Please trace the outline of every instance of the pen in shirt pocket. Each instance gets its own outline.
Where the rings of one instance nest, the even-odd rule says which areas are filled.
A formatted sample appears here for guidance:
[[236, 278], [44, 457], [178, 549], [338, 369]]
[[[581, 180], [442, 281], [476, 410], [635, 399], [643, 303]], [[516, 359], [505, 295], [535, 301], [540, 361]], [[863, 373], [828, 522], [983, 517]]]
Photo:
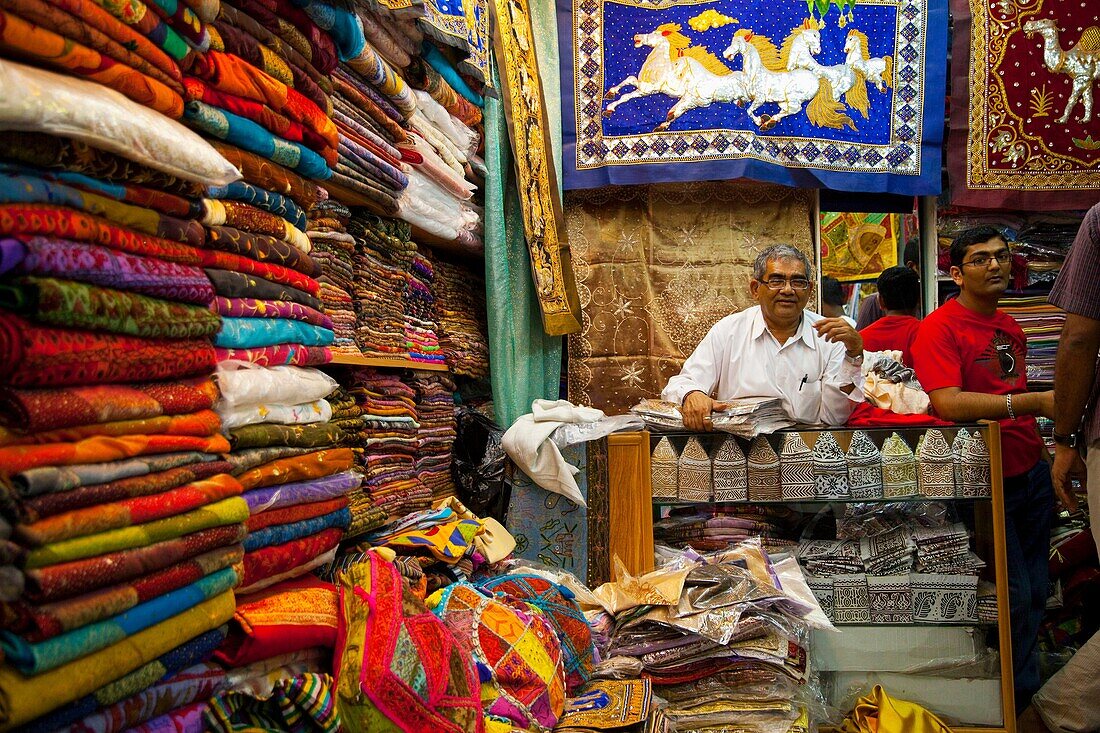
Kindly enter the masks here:
[[806, 374], [802, 379], [799, 386], [799, 392], [801, 391], [803, 386], [807, 383], [808, 379], [808, 374]]

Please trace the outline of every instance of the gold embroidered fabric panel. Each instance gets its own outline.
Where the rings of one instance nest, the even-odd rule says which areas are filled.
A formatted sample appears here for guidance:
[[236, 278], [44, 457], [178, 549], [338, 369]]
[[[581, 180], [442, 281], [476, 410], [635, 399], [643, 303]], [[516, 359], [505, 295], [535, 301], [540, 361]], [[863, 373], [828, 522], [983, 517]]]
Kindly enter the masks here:
[[561, 204], [555, 170], [545, 132], [548, 127], [527, 0], [493, 0], [494, 21], [494, 41], [499, 68], [503, 75], [501, 89], [514, 153], [520, 198], [523, 203], [524, 228], [532, 263], [532, 271], [546, 334], [552, 335], [572, 334], [580, 330], [580, 306], [562, 219]]
[[748, 287], [755, 255], [774, 243], [791, 243], [809, 253], [811, 192], [766, 184], [707, 182], [609, 188], [570, 192], [566, 198], [566, 220], [583, 315], [581, 332], [569, 337], [568, 395], [572, 403], [592, 405], [611, 414], [624, 413], [641, 399], [656, 396], [715, 322], [727, 315], [754, 305]]
[[1084, 209], [1096, 202], [1100, 179], [1100, 109], [1093, 109], [1093, 98], [1100, 80], [1100, 2], [1075, 0], [951, 0], [955, 22], [949, 166], [953, 204], [997, 208], [1048, 209]]

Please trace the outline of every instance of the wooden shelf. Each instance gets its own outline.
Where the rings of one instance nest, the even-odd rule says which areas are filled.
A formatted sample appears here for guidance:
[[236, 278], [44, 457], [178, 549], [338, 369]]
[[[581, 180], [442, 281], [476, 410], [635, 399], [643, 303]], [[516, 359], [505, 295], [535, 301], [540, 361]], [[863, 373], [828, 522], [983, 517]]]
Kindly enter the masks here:
[[445, 363], [429, 362], [422, 362], [404, 358], [392, 358], [357, 356], [345, 354], [336, 354], [330, 364], [337, 365], [408, 369], [426, 371], [447, 372], [448, 368]]

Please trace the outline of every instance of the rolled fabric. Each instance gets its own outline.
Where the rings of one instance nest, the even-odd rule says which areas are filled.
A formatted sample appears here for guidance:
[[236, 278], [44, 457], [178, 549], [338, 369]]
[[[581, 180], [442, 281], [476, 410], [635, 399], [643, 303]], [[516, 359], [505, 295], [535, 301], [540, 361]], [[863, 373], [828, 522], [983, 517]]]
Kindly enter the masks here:
[[240, 494], [243, 487], [229, 474], [219, 474], [153, 495], [129, 498], [118, 501], [70, 511], [45, 518], [33, 523], [16, 525], [15, 532], [20, 542], [29, 547], [34, 547], [174, 516]]
[[[312, 80], [325, 94], [332, 93], [332, 85], [329, 76], [320, 72], [302, 52], [271, 30], [266, 28], [249, 15], [225, 4], [221, 7], [218, 19], [219, 23], [225, 23], [241, 30], [269, 48], [294, 68], [298, 69]], [[319, 107], [328, 113], [331, 109], [315, 99]], [[308, 96], [307, 92], [298, 87], [296, 76], [295, 87]], [[303, 41], [308, 49], [308, 42]]]
[[346, 529], [350, 520], [350, 511], [345, 507], [324, 515], [306, 519], [291, 523], [272, 526], [250, 532], [244, 543], [246, 552], [253, 552], [257, 550], [275, 545], [279, 545], [312, 535], [325, 530], [336, 528], [342, 531]]
[[287, 242], [304, 252], [308, 252], [311, 246], [304, 232], [282, 217], [246, 203], [229, 200], [208, 199], [203, 200], [203, 208], [202, 223], [208, 226], [219, 226], [226, 225], [242, 230], [268, 235]]
[[349, 471], [354, 466], [354, 452], [349, 448], [334, 448], [275, 460], [248, 470], [238, 475], [238, 479], [246, 491], [261, 488], [311, 480]]
[[220, 396], [217, 405], [219, 411], [232, 407], [260, 405], [286, 405], [319, 400], [333, 392], [339, 386], [335, 379], [320, 370], [294, 367], [274, 367], [265, 369], [243, 364], [219, 363], [215, 377]]
[[235, 4], [239, 9], [253, 18], [266, 27], [272, 29], [307, 57], [322, 74], [331, 73], [338, 63], [337, 51], [331, 36], [323, 31], [301, 10], [285, 0], [239, 0]]
[[147, 339], [33, 325], [19, 317], [0, 312], [0, 352], [8, 355], [0, 364], [0, 377], [15, 387], [55, 386], [181, 378], [211, 372], [217, 359], [209, 341], [204, 339], [175, 340], [171, 339]]
[[307, 218], [305, 212], [291, 199], [280, 194], [257, 187], [243, 181], [239, 181], [222, 187], [211, 187], [209, 193], [212, 198], [238, 201], [255, 206], [288, 221], [299, 230], [304, 231], [307, 225]]
[[294, 172], [262, 156], [237, 147], [215, 140], [210, 143], [222, 156], [238, 169], [245, 180], [255, 185], [286, 195], [298, 203], [306, 211], [315, 204], [327, 198], [327, 192], [316, 184], [306, 179]]
[[185, 105], [184, 118], [192, 127], [211, 136], [267, 158], [311, 178], [323, 180], [331, 177], [331, 171], [323, 159], [316, 153], [303, 145], [274, 136], [261, 126], [242, 117], [197, 101], [190, 101]]
[[244, 574], [241, 583], [241, 595], [259, 590], [276, 582], [305, 574], [314, 567], [325, 562], [325, 555], [335, 550], [343, 534], [343, 529], [331, 528], [317, 534], [282, 544], [268, 547], [246, 554], [243, 562]]
[[299, 366], [317, 366], [330, 363], [333, 357], [331, 350], [326, 347], [307, 346], [299, 344], [279, 344], [269, 347], [241, 349], [237, 348], [216, 348], [215, 352], [219, 361], [233, 360], [244, 361], [262, 366], [278, 366], [282, 365]]
[[0, 446], [23, 445], [38, 445], [63, 442], [74, 442], [98, 436], [153, 435], [178, 435], [205, 436], [217, 433], [221, 425], [218, 415], [210, 409], [185, 415], [164, 415], [155, 417], [82, 425], [36, 433], [27, 433], [0, 428]]
[[344, 496], [360, 487], [363, 480], [362, 475], [355, 471], [345, 471], [324, 477], [272, 487], [268, 487], [247, 491], [242, 496], [247, 503], [253, 516], [274, 510], [302, 504], [328, 501]]
[[320, 301], [313, 295], [298, 288], [269, 281], [261, 277], [255, 277], [239, 272], [214, 268], [206, 268], [205, 272], [212, 283], [217, 294], [226, 297], [254, 297], [260, 299], [283, 300], [294, 302], [316, 309], [321, 307]]
[[311, 297], [319, 291], [319, 285], [316, 280], [297, 271], [276, 264], [261, 262], [227, 252], [211, 250], [203, 250], [201, 254], [203, 266], [221, 271], [232, 271], [240, 274], [255, 275], [267, 281], [291, 287], [296, 290], [308, 293]]
[[25, 600], [36, 603], [54, 602], [99, 589], [131, 581], [158, 570], [165, 569], [216, 549], [239, 544], [247, 533], [242, 522], [202, 530], [143, 546], [25, 571], [27, 586]]
[[117, 251], [140, 256], [151, 257], [186, 265], [199, 265], [202, 259], [196, 247], [129, 229], [103, 218], [62, 206], [38, 204], [1, 204], [0, 209], [0, 236], [10, 235], [40, 236], [101, 245]]
[[95, 82], [120, 93], [129, 99], [173, 119], [182, 117], [183, 100], [178, 91], [166, 85], [157, 78], [147, 75], [92, 48], [28, 21], [0, 8], [0, 47], [9, 53], [34, 60], [53, 69]]
[[176, 467], [144, 475], [128, 477], [113, 481], [79, 487], [68, 491], [46, 493], [21, 499], [20, 506], [23, 512], [19, 519], [23, 522], [36, 522], [42, 519], [95, 506], [137, 497], [156, 495], [196, 481], [200, 481], [222, 473], [230, 473], [233, 467], [228, 462], [215, 460]]
[[42, 432], [67, 427], [124, 420], [136, 420], [196, 412], [212, 407], [219, 394], [211, 378], [193, 380], [162, 383], [106, 385], [35, 390], [0, 388], [0, 421], [9, 427], [30, 433]]
[[149, 338], [194, 339], [213, 336], [220, 329], [220, 318], [207, 308], [148, 297], [71, 281], [51, 278], [21, 277], [0, 284], [0, 307], [17, 312], [32, 321], [53, 326], [79, 328]]
[[221, 413], [223, 427], [228, 429], [246, 425], [263, 423], [276, 424], [305, 424], [326, 422], [332, 418], [332, 408], [325, 399], [291, 405], [273, 405], [261, 404], [224, 408]]
[[200, 52], [206, 51], [210, 45], [208, 30], [201, 19], [184, 3], [174, 0], [153, 0], [149, 7], [157, 12], [167, 25], [178, 33], [191, 47]]
[[184, 0], [185, 4], [194, 11], [197, 16], [205, 23], [212, 23], [218, 16], [222, 6], [219, 0]]
[[150, 11], [149, 6], [140, 0], [93, 0], [116, 18], [130, 26], [152, 41], [167, 54], [177, 61], [182, 61], [191, 54], [190, 45], [155, 12]]
[[22, 497], [32, 497], [50, 493], [68, 491], [82, 487], [102, 484], [133, 477], [145, 476], [174, 468], [215, 461], [217, 456], [197, 451], [186, 451], [168, 454], [141, 456], [126, 460], [118, 460], [105, 463], [78, 464], [62, 466], [44, 466], [10, 475], [11, 486]]
[[333, 331], [300, 321], [288, 319], [252, 319], [224, 318], [222, 322], [222, 327], [214, 340], [214, 346], [221, 348], [243, 349], [272, 346], [289, 343], [311, 346], [327, 346], [333, 343], [335, 337]]
[[164, 540], [178, 537], [214, 527], [242, 523], [248, 517], [248, 505], [239, 497], [233, 497], [169, 518], [54, 543], [32, 550], [27, 554], [26, 567], [32, 569], [127, 549], [142, 547]]
[[392, 141], [396, 143], [404, 142], [407, 138], [407, 134], [401, 126], [399, 120], [385, 113], [384, 109], [368, 96], [365, 90], [356, 85], [352, 76], [341, 70], [334, 75], [334, 85], [338, 92], [345, 97], [358, 109], [368, 115], [370, 119], [387, 133]]
[[248, 530], [250, 534], [269, 527], [290, 524], [308, 519], [324, 516], [348, 506], [348, 499], [344, 495], [331, 499], [306, 503], [275, 509], [271, 509], [252, 515], [246, 523]]
[[196, 451], [208, 453], [223, 453], [229, 450], [228, 442], [219, 434], [204, 436], [164, 435], [95, 436], [78, 441], [35, 445], [17, 445], [0, 447], [0, 470], [12, 475], [40, 467], [52, 467], [116, 461], [138, 456], [177, 452]]
[[[178, 94], [183, 94], [182, 76], [177, 65], [146, 39], [133, 31], [95, 5], [95, 16], [87, 19], [81, 16], [75, 16], [62, 7], [39, 0], [3, 0], [0, 6], [12, 13], [41, 27], [84, 45], [160, 82]], [[142, 40], [147, 50], [151, 49], [164, 64], [164, 69], [135, 50], [142, 45], [134, 36]], [[106, 32], [98, 26], [105, 23], [109, 26]], [[120, 41], [115, 38], [121, 34], [126, 40]]]
[[228, 438], [235, 451], [250, 448], [280, 445], [308, 448], [319, 448], [333, 445], [344, 439], [344, 432], [340, 427], [329, 422], [312, 424], [292, 425], [262, 424], [243, 426], [229, 430]]
[[20, 637], [7, 631], [0, 631], [0, 645], [6, 653], [6, 661], [24, 674], [37, 675], [62, 666], [74, 660], [126, 639], [154, 625], [172, 618], [188, 609], [231, 590], [240, 579], [235, 568], [224, 568], [189, 585], [152, 599], [114, 617], [85, 626], [41, 642], [30, 644]]
[[219, 315], [230, 317], [269, 318], [289, 318], [301, 321], [332, 330], [334, 325], [330, 316], [303, 305], [286, 301], [264, 300], [249, 298], [228, 298], [217, 296], [211, 306]]
[[312, 251], [312, 240], [307, 250], [303, 251], [289, 243], [267, 235], [244, 231], [231, 227], [208, 227], [206, 248], [227, 252], [265, 263], [275, 264], [294, 269], [310, 277], [318, 276], [321, 272], [320, 267], [309, 255]]
[[32, 166], [9, 163], [0, 163], [0, 170], [17, 175], [27, 175], [72, 186], [84, 191], [108, 197], [120, 202], [151, 209], [161, 214], [187, 219], [199, 217], [202, 209], [197, 202], [174, 194], [130, 183], [114, 183], [73, 171], [63, 170], [50, 170]]
[[226, 591], [175, 616], [143, 630], [124, 640], [43, 674], [25, 677], [12, 667], [5, 665], [0, 666], [0, 723], [7, 727], [19, 726], [58, 707], [87, 695], [158, 657], [184, 642], [227, 622], [236, 610], [233, 591]]

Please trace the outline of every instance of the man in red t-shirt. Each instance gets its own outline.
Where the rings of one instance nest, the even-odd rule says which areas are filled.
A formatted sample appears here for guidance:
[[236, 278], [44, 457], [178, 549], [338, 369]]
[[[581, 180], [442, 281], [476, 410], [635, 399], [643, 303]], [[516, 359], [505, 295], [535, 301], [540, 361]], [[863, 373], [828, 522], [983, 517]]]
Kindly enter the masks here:
[[1037, 635], [1048, 595], [1048, 558], [1051, 520], [1054, 502], [1049, 464], [1042, 457], [1044, 446], [1038, 432], [1034, 415], [1054, 416], [1054, 392], [1027, 392], [1025, 337], [1016, 321], [996, 307], [1000, 297], [1008, 285], [1012, 259], [1006, 240], [998, 230], [985, 225], [962, 232], [951, 245], [951, 277], [961, 290], [959, 296], [932, 312], [922, 322], [912, 348], [916, 376], [929, 395], [934, 412], [939, 417], [961, 423], [993, 418], [1000, 423], [1013, 660], [1017, 708], [1024, 709], [1039, 686]]
[[885, 315], [860, 331], [866, 351], [901, 350], [902, 362], [909, 367], [913, 366], [911, 347], [921, 321], [912, 315], [920, 299], [920, 283], [918, 274], [908, 267], [896, 266], [884, 270], [878, 278], [877, 285], [880, 304], [885, 308]]

